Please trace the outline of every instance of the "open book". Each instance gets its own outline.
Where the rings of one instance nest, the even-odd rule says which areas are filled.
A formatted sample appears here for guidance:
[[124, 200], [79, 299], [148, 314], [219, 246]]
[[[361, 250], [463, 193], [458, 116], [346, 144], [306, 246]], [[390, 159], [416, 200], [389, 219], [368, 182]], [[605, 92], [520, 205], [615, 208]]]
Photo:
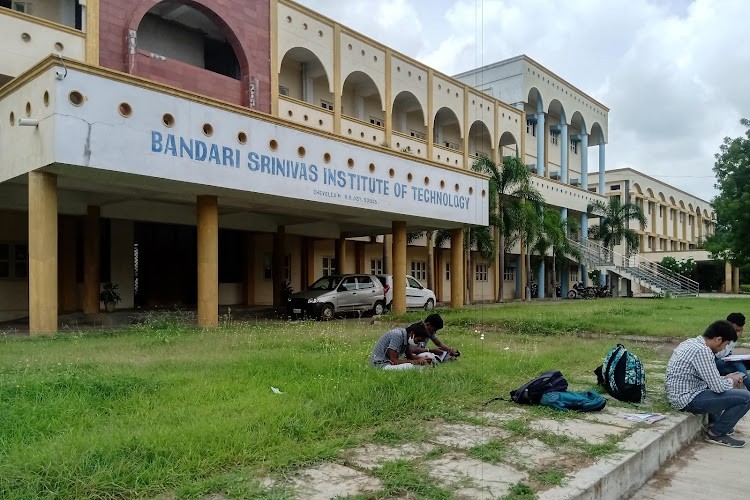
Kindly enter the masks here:
[[732, 354], [722, 358], [725, 361], [750, 361], [750, 354]]
[[436, 360], [440, 362], [442, 362], [447, 358], [449, 354], [447, 351], [444, 351], [440, 354], [436, 354]]

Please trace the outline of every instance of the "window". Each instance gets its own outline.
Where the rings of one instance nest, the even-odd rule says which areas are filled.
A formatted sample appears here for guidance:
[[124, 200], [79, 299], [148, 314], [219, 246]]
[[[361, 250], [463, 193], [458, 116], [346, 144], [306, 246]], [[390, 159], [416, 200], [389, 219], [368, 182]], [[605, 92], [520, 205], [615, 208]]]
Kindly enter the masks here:
[[684, 223], [685, 221], [685, 214], [681, 212], [679, 217], [679, 221], [680, 223]]
[[423, 288], [421, 284], [415, 279], [411, 277], [407, 277], [407, 287], [418, 289], [422, 289]]
[[372, 278], [368, 276], [359, 276], [357, 277], [358, 285], [358, 289], [370, 289], [375, 287], [375, 283], [374, 285]]
[[321, 100], [321, 107], [328, 110], [333, 111], [334, 106], [332, 105], [334, 104], [330, 102], [325, 100]]
[[659, 217], [664, 217], [664, 207], [660, 205], [659, 208]]
[[559, 145], [559, 135], [561, 134], [557, 133], [553, 132], [552, 134], [551, 132], [551, 143], [556, 146]]
[[619, 195], [615, 195], [610, 197], [611, 200], [615, 200], [615, 199], [619, 202], [621, 202], [621, 196]]
[[411, 275], [418, 280], [426, 280], [426, 261], [411, 261]]
[[570, 143], [570, 151], [575, 154], [577, 154], [578, 150], [578, 141], [575, 141], [571, 140]]
[[322, 257], [322, 268], [323, 276], [328, 276], [334, 274], [336, 269], [336, 263], [334, 257]]
[[652, 214], [654, 209], [654, 202], [650, 201], [648, 203], [648, 214]]
[[655, 238], [650, 236], [648, 238], [648, 249], [653, 249], [654, 245], [654, 242]]
[[597, 188], [595, 187], [589, 187], [588, 190], [590, 192], [596, 193], [597, 192]]
[[272, 279], [272, 254], [264, 254], [263, 261], [263, 279]]
[[450, 149], [459, 150], [459, 146], [457, 143], [449, 142], [451, 141], [447, 141], [444, 143], [445, 147], [446, 147]]
[[446, 281], [450, 281], [450, 263], [446, 263], [445, 266], [445, 277]]
[[526, 128], [526, 132], [532, 136], [536, 136], [536, 122], [531, 120], [527, 120]]
[[487, 264], [477, 264], [475, 268], [475, 281], [485, 282], [488, 281], [488, 277]]
[[24, 279], [28, 277], [28, 247], [26, 244], [0, 243], [0, 279], [4, 278], [11, 279]]
[[426, 133], [414, 130], [410, 130], [410, 133], [411, 137], [418, 138], [416, 139], [426, 140]]
[[289, 96], [290, 94], [290, 92], [288, 87], [282, 86], [280, 84], [279, 89], [279, 94], [283, 96]]
[[383, 274], [383, 260], [371, 259], [370, 273], [375, 275], [382, 274]]
[[516, 278], [516, 271], [515, 267], [513, 267], [505, 266], [503, 274], [503, 280], [505, 281], [514, 282]]
[[576, 282], [580, 281], [580, 268], [577, 266], [575, 266], [570, 268], [570, 272], [569, 277], [571, 281]]
[[619, 191], [621, 188], [620, 184], [614, 184], [610, 186], [610, 190], [613, 191]]
[[12, 0], [12, 10], [19, 12], [30, 14], [32, 13], [32, 4], [31, 0]]
[[669, 219], [672, 220], [673, 220], [673, 218], [674, 210], [671, 210], [670, 208], [669, 213]]
[[372, 116], [370, 116], [369, 119], [370, 123], [377, 126], [382, 126], [382, 119]]
[[357, 288], [357, 278], [353, 276], [351, 276], [344, 279], [339, 287], [343, 287], [346, 291], [355, 291]]

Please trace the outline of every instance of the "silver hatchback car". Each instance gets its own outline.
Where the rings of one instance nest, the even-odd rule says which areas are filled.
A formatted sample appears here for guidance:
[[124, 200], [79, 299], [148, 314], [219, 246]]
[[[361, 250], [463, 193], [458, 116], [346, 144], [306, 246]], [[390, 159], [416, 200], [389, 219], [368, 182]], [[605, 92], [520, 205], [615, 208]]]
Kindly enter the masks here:
[[331, 320], [338, 313], [356, 312], [360, 314], [367, 312], [371, 312], [376, 315], [383, 314], [385, 307], [385, 294], [384, 289], [379, 279], [373, 275], [361, 274], [347, 274], [325, 276], [317, 280], [304, 291], [294, 293], [289, 297], [287, 307], [289, 314], [293, 317], [313, 317], [325, 321]]

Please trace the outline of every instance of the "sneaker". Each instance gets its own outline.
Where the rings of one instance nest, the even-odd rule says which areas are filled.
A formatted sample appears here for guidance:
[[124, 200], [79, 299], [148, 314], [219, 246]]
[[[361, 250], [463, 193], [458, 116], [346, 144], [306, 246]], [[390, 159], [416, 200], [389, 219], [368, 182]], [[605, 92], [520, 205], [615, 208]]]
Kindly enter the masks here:
[[727, 432], [726, 436], [733, 436], [735, 433], [735, 429], [732, 429], [728, 432]]
[[709, 443], [719, 445], [735, 448], [741, 448], [745, 446], [745, 441], [741, 440], [735, 439], [727, 435], [721, 436], [715, 436], [705, 433], [704, 440]]

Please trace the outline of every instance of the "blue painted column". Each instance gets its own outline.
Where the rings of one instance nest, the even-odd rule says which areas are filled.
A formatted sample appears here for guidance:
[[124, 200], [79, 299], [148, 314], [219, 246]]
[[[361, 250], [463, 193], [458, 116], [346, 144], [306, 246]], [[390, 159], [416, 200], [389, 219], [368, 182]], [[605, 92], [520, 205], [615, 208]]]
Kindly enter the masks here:
[[[561, 293], [562, 297], [566, 297], [569, 289], [569, 266], [566, 260], [562, 267], [561, 272]], [[568, 216], [568, 208], [561, 208], [561, 215], [563, 220], [567, 220]], [[567, 231], [566, 234], [567, 237]]]
[[[598, 194], [605, 196], [605, 167], [606, 163], [605, 146], [603, 135], [600, 140], [599, 149], [599, 185]], [[603, 272], [600, 278], [600, 285], [606, 284], [606, 276]]]
[[515, 298], [519, 299], [523, 298], [522, 293], [521, 272], [523, 265], [522, 258], [519, 254], [516, 259], [516, 269], [515, 292]]
[[538, 298], [545, 298], [545, 268], [544, 255], [539, 257], [542, 259], [537, 278], [538, 290]]
[[584, 132], [581, 135], [581, 185], [582, 189], [587, 190], [588, 188], [588, 134]]
[[[588, 227], [588, 216], [586, 212], [581, 215], [581, 237], [582, 243], [585, 247], [587, 241]], [[587, 266], [583, 264], [580, 267], [580, 273], [581, 281], [584, 286], [588, 286]]]
[[537, 117], [537, 161], [536, 168], [538, 176], [544, 176], [545, 170], [544, 158], [545, 138], [545, 118], [543, 110], [538, 110], [536, 117]]
[[562, 120], [560, 137], [561, 147], [561, 156], [560, 160], [561, 168], [561, 182], [567, 185], [568, 181], [568, 157], [569, 153], [568, 132], [568, 126], [563, 115]]

